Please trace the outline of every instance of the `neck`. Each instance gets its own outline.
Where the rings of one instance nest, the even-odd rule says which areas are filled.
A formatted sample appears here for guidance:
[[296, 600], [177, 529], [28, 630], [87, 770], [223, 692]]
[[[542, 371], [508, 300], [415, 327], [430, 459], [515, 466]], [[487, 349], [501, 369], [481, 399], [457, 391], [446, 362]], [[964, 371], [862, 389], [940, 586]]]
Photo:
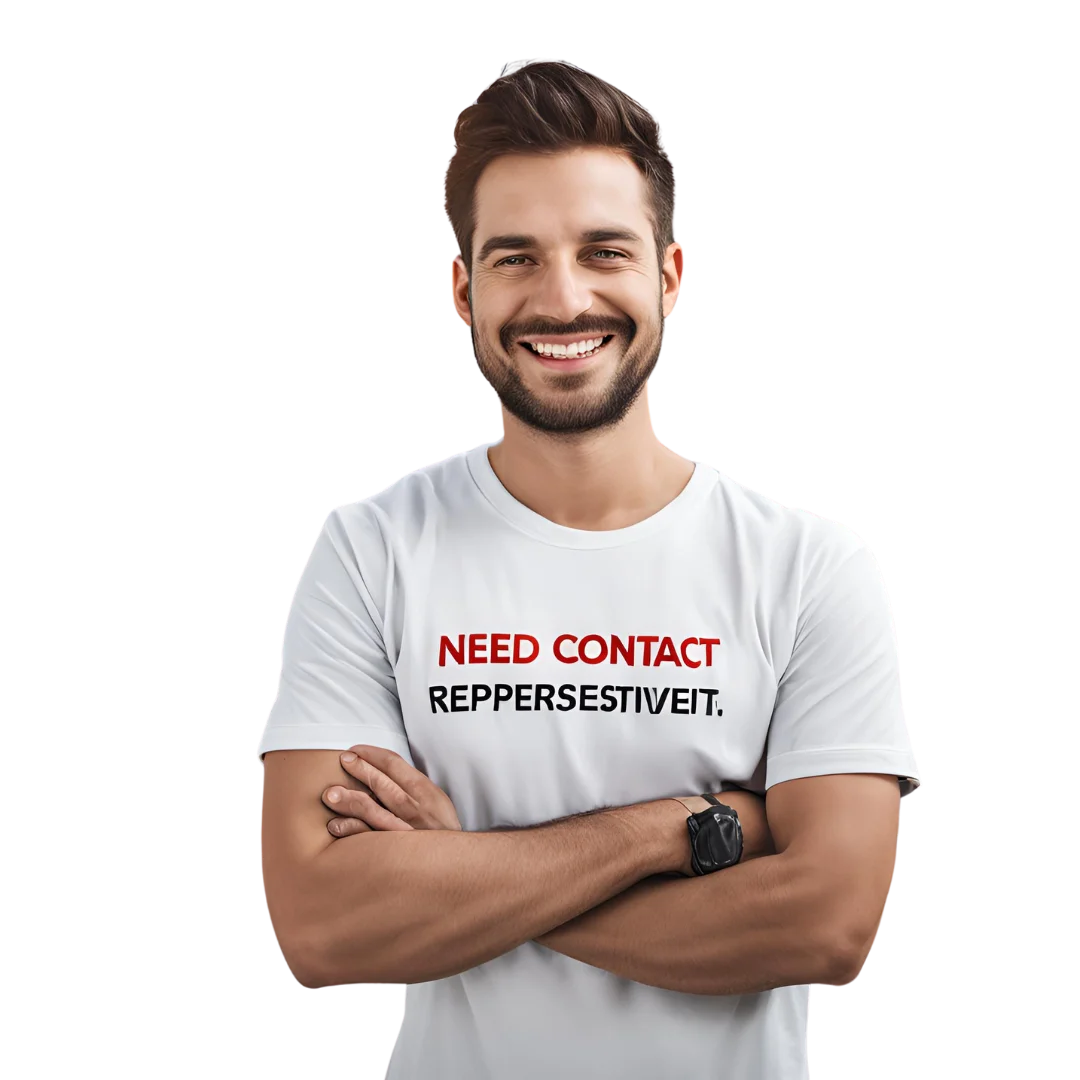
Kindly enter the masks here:
[[551, 435], [529, 428], [510, 415], [504, 417], [502, 440], [488, 451], [488, 460], [502, 484], [517, 501], [556, 524], [577, 529], [602, 530], [626, 528], [660, 511], [684, 489], [693, 471], [693, 463], [659, 441], [649, 408], [649, 383], [645, 384], [630, 410], [614, 428], [572, 436]]

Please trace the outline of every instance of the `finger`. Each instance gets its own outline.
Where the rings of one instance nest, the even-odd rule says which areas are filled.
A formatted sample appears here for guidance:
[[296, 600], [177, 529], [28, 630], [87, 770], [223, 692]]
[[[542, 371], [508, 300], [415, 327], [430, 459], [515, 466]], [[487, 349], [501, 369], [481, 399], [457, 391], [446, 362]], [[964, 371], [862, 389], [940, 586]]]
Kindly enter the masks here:
[[373, 831], [369, 825], [359, 819], [346, 817], [334, 817], [327, 824], [328, 831], [336, 838], [340, 838], [365, 832]]
[[[340, 816], [360, 819], [374, 829], [382, 831], [397, 831], [412, 830], [413, 826], [401, 819], [365, 792], [357, 791], [341, 787], [331, 787], [326, 790], [323, 797], [324, 804]], [[335, 794], [339, 796], [335, 801], [331, 796]]]
[[333, 785], [324, 789], [321, 795], [321, 800], [325, 807], [340, 815], [347, 816], [352, 816], [350, 797], [353, 793], [353, 789], [347, 788], [340, 785]]
[[420, 795], [435, 786], [424, 772], [416, 768], [399, 754], [387, 748], [365, 744], [358, 744], [351, 747], [350, 751], [357, 754], [362, 759], [375, 766], [379, 771], [392, 780], [403, 790], [413, 795]]
[[[419, 799], [404, 788], [401, 783], [364, 756], [356, 756], [350, 761], [343, 760], [347, 754], [342, 759], [342, 767], [352, 776], [366, 784], [381, 804], [403, 820], [412, 820], [419, 812]], [[425, 776], [399, 757], [395, 765], [384, 759], [383, 764], [394, 770], [399, 779], [416, 787], [417, 781], [406, 772], [421, 777], [430, 784]], [[358, 754], [357, 750], [346, 753]]]

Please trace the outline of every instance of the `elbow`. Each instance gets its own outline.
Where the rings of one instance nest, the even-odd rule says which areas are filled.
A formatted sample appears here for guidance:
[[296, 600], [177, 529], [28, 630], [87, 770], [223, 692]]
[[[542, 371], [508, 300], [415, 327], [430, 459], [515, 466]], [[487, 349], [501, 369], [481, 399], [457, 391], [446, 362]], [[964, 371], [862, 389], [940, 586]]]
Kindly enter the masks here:
[[300, 985], [308, 989], [359, 983], [399, 981], [386, 970], [395, 968], [384, 947], [386, 935], [380, 932], [374, 912], [350, 912], [367, 926], [363, 937], [357, 935], [339, 913], [329, 909], [327, 904], [312, 901], [302, 894], [291, 893], [280, 902], [270, 904], [271, 918], [280, 948], [290, 972]]
[[827, 984], [836, 986], [845, 985], [853, 981], [861, 968], [861, 964], [857, 964], [848, 953], [840, 950], [832, 950], [826, 957], [822, 966], [822, 973], [817, 981]]
[[845, 985], [851, 983], [859, 974], [868, 954], [872, 937], [868, 938], [850, 931], [846, 933], [832, 934], [825, 952], [824, 975], [821, 981], [831, 985]]
[[297, 964], [294, 975], [304, 988], [315, 989], [332, 986], [371, 981], [358, 969], [345, 970], [337, 961], [339, 951], [321, 940], [310, 944], [299, 952]]
[[310, 990], [337, 984], [327, 962], [327, 950], [309, 934], [290, 937], [289, 941], [281, 941], [280, 945], [289, 970], [300, 985]]
[[335, 984], [333, 980], [327, 977], [323, 970], [314, 965], [289, 962], [290, 969], [300, 985], [308, 989], [317, 989]]
[[297, 982], [307, 990], [321, 990], [331, 986], [375, 986], [388, 985], [388, 981], [377, 982], [368, 974], [366, 961], [362, 971], [353, 961], [342, 962], [342, 950], [321, 936], [312, 936], [296, 949], [296, 966], [289, 964], [288, 968]]
[[856, 979], [867, 957], [876, 932], [881, 910], [875, 912], [876, 917], [871, 921], [870, 908], [853, 904], [845, 890], [839, 888], [831, 876], [821, 873], [819, 867], [802, 873], [803, 889], [798, 895], [799, 910], [811, 939], [817, 941], [817, 977], [813, 981], [834, 985], [847, 985]]

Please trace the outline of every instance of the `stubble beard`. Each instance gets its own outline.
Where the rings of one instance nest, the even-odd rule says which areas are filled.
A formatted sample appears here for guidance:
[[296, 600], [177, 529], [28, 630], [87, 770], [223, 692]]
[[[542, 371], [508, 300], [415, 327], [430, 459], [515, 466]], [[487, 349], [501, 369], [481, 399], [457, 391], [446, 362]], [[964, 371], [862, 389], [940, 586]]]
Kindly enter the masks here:
[[[623, 350], [616, 370], [602, 390], [589, 389], [590, 383], [601, 383], [600, 377], [591, 369], [557, 375], [548, 385], [548, 393], [541, 395], [534, 393], [501, 348], [496, 352], [477, 337], [475, 313], [470, 328], [474, 354], [482, 374], [496, 392], [505, 409], [525, 425], [549, 435], [576, 435], [617, 425], [631, 408], [658, 362], [662, 343], [664, 319], [662, 309], [658, 308], [655, 332], [639, 327], [631, 340], [625, 331], [620, 331], [618, 342], [610, 342]], [[510, 342], [519, 364], [533, 362], [515, 343]], [[550, 370], [537, 365], [537, 371]]]

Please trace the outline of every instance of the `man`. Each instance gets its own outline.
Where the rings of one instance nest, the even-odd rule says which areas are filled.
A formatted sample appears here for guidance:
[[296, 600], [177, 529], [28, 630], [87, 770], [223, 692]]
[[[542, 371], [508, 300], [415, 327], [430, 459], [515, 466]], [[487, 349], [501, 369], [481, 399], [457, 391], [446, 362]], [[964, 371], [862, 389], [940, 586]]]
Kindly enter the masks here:
[[682, 247], [672, 239], [673, 176], [652, 117], [619, 90], [571, 65], [543, 62], [503, 75], [459, 116], [445, 203], [459, 243], [452, 292], [482, 372], [502, 401], [504, 437], [409, 474], [380, 493], [331, 511], [319, 535], [289, 611], [280, 690], [258, 750], [265, 755], [264, 874], [270, 915], [288, 966], [305, 987], [375, 981], [408, 983], [405, 1014], [388, 1077], [792, 1080], [807, 1076], [805, 1031], [809, 983], [845, 984], [857, 975], [876, 933], [893, 872], [900, 797], [920, 785], [902, 713], [888, 605], [872, 553], [847, 527], [779, 504], [660, 444], [650, 426], [646, 388], [682, 278]]

